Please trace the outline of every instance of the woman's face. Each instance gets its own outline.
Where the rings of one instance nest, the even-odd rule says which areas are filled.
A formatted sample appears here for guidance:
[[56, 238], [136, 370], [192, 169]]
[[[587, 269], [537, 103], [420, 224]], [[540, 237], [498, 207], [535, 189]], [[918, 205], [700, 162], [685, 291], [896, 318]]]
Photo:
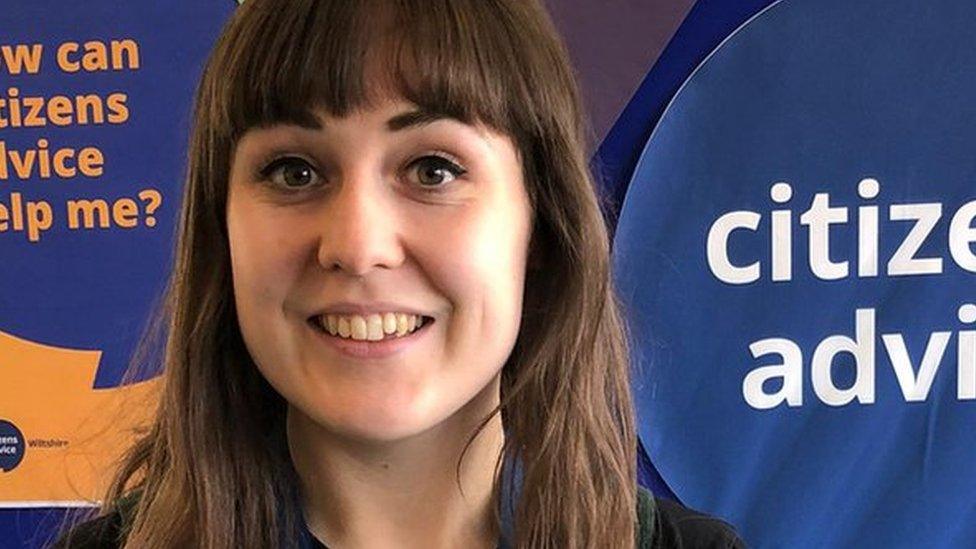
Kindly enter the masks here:
[[235, 301], [242, 334], [250, 354], [265, 377], [297, 412], [341, 436], [389, 442], [424, 432], [465, 409], [491, 407], [496, 403], [498, 376], [515, 343], [519, 327], [532, 216], [518, 154], [510, 139], [480, 126], [473, 126], [435, 113], [419, 112], [413, 104], [396, 100], [339, 119], [320, 114], [318, 128], [283, 125], [249, 130], [239, 142], [232, 161], [227, 212]]

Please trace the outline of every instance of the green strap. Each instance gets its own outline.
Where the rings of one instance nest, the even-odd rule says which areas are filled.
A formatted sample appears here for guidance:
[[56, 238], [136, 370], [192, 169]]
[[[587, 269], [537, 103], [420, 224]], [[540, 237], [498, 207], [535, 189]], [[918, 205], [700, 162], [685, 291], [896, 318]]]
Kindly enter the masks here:
[[637, 541], [636, 547], [639, 549], [651, 549], [653, 546], [655, 527], [655, 503], [652, 495], [644, 487], [638, 487], [638, 501], [637, 510], [638, 518]]

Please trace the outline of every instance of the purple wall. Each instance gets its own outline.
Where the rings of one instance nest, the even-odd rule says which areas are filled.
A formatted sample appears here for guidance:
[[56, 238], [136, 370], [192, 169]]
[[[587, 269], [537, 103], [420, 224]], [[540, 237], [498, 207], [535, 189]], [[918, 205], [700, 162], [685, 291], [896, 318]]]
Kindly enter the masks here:
[[600, 142], [695, 2], [690, 0], [546, 0], [546, 4], [565, 39], [576, 68], [591, 121], [593, 147]]

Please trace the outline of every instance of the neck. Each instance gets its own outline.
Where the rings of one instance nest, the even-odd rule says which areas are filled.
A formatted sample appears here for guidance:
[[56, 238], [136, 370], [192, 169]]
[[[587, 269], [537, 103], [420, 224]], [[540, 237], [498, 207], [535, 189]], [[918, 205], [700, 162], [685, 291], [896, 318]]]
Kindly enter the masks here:
[[337, 435], [313, 421], [295, 408], [289, 408], [287, 424], [290, 453], [301, 483], [306, 523], [313, 534], [332, 549], [351, 547], [422, 547], [426, 548], [451, 547], [494, 548], [497, 542], [492, 495], [495, 478], [495, 468], [504, 440], [500, 415], [493, 418], [464, 451], [470, 436], [498, 400], [497, 384], [490, 384], [485, 398], [477, 398], [442, 423], [422, 433], [398, 441], [365, 441]]

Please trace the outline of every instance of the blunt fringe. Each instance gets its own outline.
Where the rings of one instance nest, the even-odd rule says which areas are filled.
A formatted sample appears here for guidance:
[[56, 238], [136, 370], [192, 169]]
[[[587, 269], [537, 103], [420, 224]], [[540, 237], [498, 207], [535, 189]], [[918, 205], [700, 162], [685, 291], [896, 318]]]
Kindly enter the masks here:
[[[340, 117], [391, 96], [400, 96], [426, 110], [485, 125], [511, 137], [518, 148], [534, 216], [530, 268], [527, 274], [521, 333], [502, 372], [500, 412], [506, 437], [501, 463], [521, 463], [520, 495], [514, 509], [516, 548], [633, 548], [636, 529], [636, 438], [630, 390], [628, 336], [611, 282], [608, 233], [586, 160], [585, 129], [579, 94], [566, 51], [544, 9], [536, 0], [247, 0], [228, 22], [209, 59], [197, 92], [174, 267], [161, 311], [163, 388], [155, 421], [126, 456], [104, 500], [104, 513], [126, 497], [136, 501], [125, 547], [279, 547], [293, 544], [301, 516], [294, 513], [298, 483], [288, 455], [284, 432], [286, 402], [265, 382], [246, 350], [239, 330], [234, 304], [225, 214], [230, 166], [236, 144], [247, 129], [282, 122], [310, 124], [316, 110]], [[496, 505], [502, 493], [499, 479], [493, 495]]]

